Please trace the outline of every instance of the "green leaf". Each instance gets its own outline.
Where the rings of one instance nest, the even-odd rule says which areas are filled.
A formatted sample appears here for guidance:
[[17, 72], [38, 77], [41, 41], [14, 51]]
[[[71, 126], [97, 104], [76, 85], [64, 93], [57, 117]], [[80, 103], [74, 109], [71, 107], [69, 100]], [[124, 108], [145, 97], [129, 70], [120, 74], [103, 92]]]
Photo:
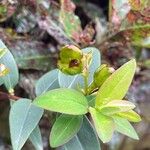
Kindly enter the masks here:
[[130, 137], [137, 140], [139, 139], [137, 134], [135, 130], [129, 122], [129, 121], [121, 117], [115, 116], [113, 117], [115, 124], [115, 128], [117, 131]]
[[[132, 45], [140, 47], [150, 48], [150, 33], [149, 35], [150, 31], [150, 24], [145, 24], [143, 25], [135, 26], [135, 30], [133, 27], [133, 29], [131, 28], [130, 30], [126, 30], [126, 32], [131, 32], [130, 36], [131, 35], [130, 37], [129, 37], [131, 41]], [[148, 34], [145, 34], [146, 33]]]
[[94, 107], [95, 106], [95, 102], [96, 96], [94, 95], [89, 95], [85, 98], [87, 98], [88, 104], [90, 107]]
[[135, 108], [135, 105], [132, 103], [128, 101], [122, 100], [114, 100], [101, 107], [99, 109], [102, 113], [106, 115], [110, 115], [120, 112], [125, 112]]
[[29, 137], [32, 132], [35, 128], [40, 120], [43, 114], [43, 109], [41, 109], [33, 105], [31, 100], [25, 99], [19, 99], [18, 101], [13, 104], [10, 111], [9, 120], [10, 130], [12, 146], [13, 146], [13, 150], [19, 150], [22, 148], [26, 141]]
[[91, 115], [94, 122], [95, 127], [98, 135], [99, 137], [103, 142], [104, 143], [109, 142], [111, 140], [115, 127], [115, 126], [114, 122], [112, 118], [104, 115], [98, 111], [94, 108], [90, 107], [90, 109], [89, 110]]
[[[119, 36], [114, 36], [112, 40], [114, 43], [114, 40], [120, 43], [121, 42], [130, 42], [130, 44], [136, 46], [141, 47], [150, 48], [150, 24], [148, 19], [147, 21], [147, 17], [149, 17], [149, 9], [150, 1], [148, 0], [138, 0], [140, 1], [132, 0], [114, 0], [116, 1], [110, 0], [109, 11], [110, 23], [111, 23], [110, 27], [114, 27], [109, 30], [113, 31], [112, 30]], [[138, 15], [141, 14], [140, 16]]]
[[4, 2], [2, 4], [1, 2], [0, 9], [0, 16], [1, 14], [0, 18], [0, 22], [4, 22], [7, 18], [8, 20], [8, 13], [9, 11], [8, 10], [9, 6], [5, 5], [8, 3]]
[[38, 96], [46, 92], [47, 91], [54, 89], [59, 88], [58, 77], [58, 69], [54, 69], [56, 70], [53, 70], [43, 75], [37, 82], [35, 88], [36, 95]]
[[60, 26], [58, 26], [58, 24], [55, 20], [50, 17], [47, 17], [45, 21], [45, 24], [43, 28], [43, 23], [41, 23], [42, 21], [39, 17], [38, 21], [38, 24], [41, 29], [44, 30], [57, 41], [60, 45], [75, 44], [76, 44], [75, 42], [70, 39], [70, 36], [69, 38], [65, 32], [64, 32]]
[[113, 26], [119, 30], [120, 28], [120, 26], [124, 19], [127, 18], [127, 14], [130, 12], [131, 8], [129, 2], [125, 0], [120, 0], [112, 1], [114, 0], [109, 0], [110, 2], [109, 6], [109, 10], [110, 24], [111, 22]]
[[[149, 0], [141, 0], [137, 1], [133, 0], [114, 0], [116, 1], [110, 0], [109, 9], [109, 14], [111, 26], [109, 27], [113, 27], [115, 30], [116, 28], [115, 32], [118, 31], [123, 30], [121, 29], [126, 29], [135, 25], [140, 24], [145, 24], [150, 22], [146, 19], [149, 15], [148, 14], [150, 2]], [[143, 14], [141, 16], [137, 15], [139, 14]], [[146, 32], [145, 35], [147, 34]], [[111, 30], [113, 30], [112, 28]], [[128, 34], [130, 34], [129, 32]]]
[[0, 63], [5, 65], [7, 69], [8, 67], [10, 71], [6, 76], [5, 76], [1, 78], [0, 79], [0, 83], [4, 83], [4, 84], [8, 90], [9, 90], [13, 89], [18, 82], [19, 78], [18, 69], [15, 61], [12, 54], [10, 52], [1, 40], [0, 41], [0, 48], [2, 49], [6, 49], [7, 52], [6, 52], [2, 58], [0, 58]]
[[145, 8], [149, 6], [149, 0], [141, 0], [138, 2], [134, 0], [129, 0], [129, 2], [131, 6], [132, 10], [139, 11], [141, 11]]
[[40, 126], [36, 126], [35, 128], [30, 135], [29, 139], [32, 143], [34, 146], [36, 150], [43, 150], [43, 146], [41, 134], [39, 127]]
[[4, 64], [0, 64], [0, 76], [1, 78], [5, 76], [9, 73], [9, 69], [7, 68], [6, 67]]
[[[84, 80], [82, 76], [80, 75], [82, 74], [72, 76], [64, 74], [65, 73], [59, 72], [58, 77], [60, 87], [73, 88], [77, 88], [77, 86], [81, 85], [79, 86], [83, 86], [84, 84]], [[100, 51], [97, 49], [93, 47], [90, 47], [82, 49], [83, 53], [87, 53], [92, 52], [92, 59], [89, 69], [90, 74], [89, 75], [89, 85], [93, 80], [93, 76], [96, 69], [100, 66], [101, 62], [101, 58]]]
[[61, 0], [61, 6], [60, 17], [59, 17], [62, 24], [64, 28], [67, 35], [75, 40], [79, 39], [79, 36], [82, 31], [81, 24], [80, 19], [79, 21], [79, 17], [74, 14], [74, 9], [75, 5], [74, 4], [71, 0], [65, 1], [66, 0]]
[[75, 76], [67, 75], [65, 74], [60, 71], [59, 71], [58, 75], [58, 79], [60, 87], [63, 88], [72, 88], [76, 89], [79, 83], [80, 80], [82, 83], [83, 80], [81, 76], [79, 75], [73, 75]]
[[0, 58], [2, 58], [7, 51], [8, 50], [4, 48], [0, 48]]
[[118, 100], [123, 98], [128, 90], [129, 87], [132, 81], [135, 71], [136, 67], [136, 63], [134, 59], [133, 59], [126, 63], [118, 69], [108, 78], [107, 79], [100, 88], [97, 95], [96, 100], [96, 107], [98, 107], [108, 103], [109, 102], [113, 100]]
[[[14, 45], [13, 43], [8, 47], [13, 50], [12, 53], [13, 54], [17, 64], [20, 69], [28, 69], [41, 70], [45, 72], [45, 71], [53, 69], [56, 65], [56, 61], [55, 54], [52, 54], [51, 51], [52, 47], [47, 47], [43, 42], [34, 40], [29, 38], [28, 40], [16, 40]], [[21, 18], [20, 22], [21, 20], [21, 24], [22, 23], [21, 19], [22, 20], [24, 18]], [[25, 9], [21, 10], [24, 11], [24, 10]], [[26, 23], [25, 27], [27, 25]], [[26, 17], [25, 19], [27, 19]]]
[[117, 113], [117, 115], [128, 120], [132, 122], [140, 122], [141, 120], [141, 118], [135, 111], [131, 110], [127, 112], [125, 112]]
[[58, 149], [61, 150], [99, 150], [101, 149], [100, 146], [99, 140], [95, 131], [92, 125], [86, 116], [85, 116], [83, 120], [83, 122], [82, 126], [76, 136], [67, 143]]
[[63, 113], [68, 114], [77, 115], [81, 115], [87, 113], [88, 105], [86, 98], [83, 94], [75, 90], [71, 89], [63, 88], [59, 88], [61, 89], [55, 89], [47, 92], [36, 98], [33, 103], [37, 106], [38, 106], [51, 111]]
[[53, 147], [57, 147], [62, 145], [69, 141], [69, 140], [73, 138], [73, 137], [79, 130], [82, 124], [83, 118], [82, 116], [75, 116], [62, 114], [62, 115], [58, 117], [58, 118], [54, 124], [51, 131], [50, 136], [50, 145]]

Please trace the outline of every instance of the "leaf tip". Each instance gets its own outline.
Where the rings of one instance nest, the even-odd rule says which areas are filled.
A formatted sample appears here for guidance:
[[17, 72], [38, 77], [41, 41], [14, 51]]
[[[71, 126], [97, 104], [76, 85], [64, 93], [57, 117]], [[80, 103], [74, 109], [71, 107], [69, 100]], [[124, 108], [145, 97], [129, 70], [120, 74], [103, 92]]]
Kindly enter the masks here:
[[[51, 140], [49, 140], [49, 141], [51, 148], [55, 148], [59, 146], [56, 144], [54, 144], [56, 143]], [[50, 137], [50, 139], [51, 139], [51, 138]]]
[[132, 136], [131, 138], [135, 140], [139, 140], [139, 136], [138, 136], [137, 132], [134, 133], [136, 133], [133, 138]]
[[131, 63], [134, 67], [135, 69], [136, 67], [136, 60], [137, 59], [133, 58], [127, 63]]

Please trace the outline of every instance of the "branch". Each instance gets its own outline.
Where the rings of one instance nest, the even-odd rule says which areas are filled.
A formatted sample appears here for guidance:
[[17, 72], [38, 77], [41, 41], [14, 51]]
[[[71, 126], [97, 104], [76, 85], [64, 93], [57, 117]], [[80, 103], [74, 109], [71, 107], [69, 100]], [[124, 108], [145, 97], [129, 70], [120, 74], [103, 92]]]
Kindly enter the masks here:
[[14, 95], [9, 94], [4, 92], [0, 92], [0, 100], [8, 100], [10, 99], [17, 100], [21, 98]]

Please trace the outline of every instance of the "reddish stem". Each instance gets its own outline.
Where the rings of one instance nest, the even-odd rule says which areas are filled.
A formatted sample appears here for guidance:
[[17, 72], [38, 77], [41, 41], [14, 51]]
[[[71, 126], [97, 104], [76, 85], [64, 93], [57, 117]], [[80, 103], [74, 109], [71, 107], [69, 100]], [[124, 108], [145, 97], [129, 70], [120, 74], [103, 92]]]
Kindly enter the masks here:
[[20, 99], [20, 97], [13, 95], [3, 92], [0, 92], [0, 100], [4, 100], [11, 99], [16, 100]]

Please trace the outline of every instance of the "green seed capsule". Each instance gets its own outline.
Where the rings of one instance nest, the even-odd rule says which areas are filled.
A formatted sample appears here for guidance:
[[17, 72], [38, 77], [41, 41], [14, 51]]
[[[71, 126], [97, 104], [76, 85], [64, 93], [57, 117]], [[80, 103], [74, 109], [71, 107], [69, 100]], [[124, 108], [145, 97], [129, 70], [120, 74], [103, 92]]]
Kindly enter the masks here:
[[59, 60], [58, 63], [58, 67], [62, 72], [66, 74], [73, 75], [81, 73], [83, 69], [83, 65], [82, 61], [83, 55], [82, 51], [77, 47], [73, 45], [68, 45], [64, 47], [60, 50]]

